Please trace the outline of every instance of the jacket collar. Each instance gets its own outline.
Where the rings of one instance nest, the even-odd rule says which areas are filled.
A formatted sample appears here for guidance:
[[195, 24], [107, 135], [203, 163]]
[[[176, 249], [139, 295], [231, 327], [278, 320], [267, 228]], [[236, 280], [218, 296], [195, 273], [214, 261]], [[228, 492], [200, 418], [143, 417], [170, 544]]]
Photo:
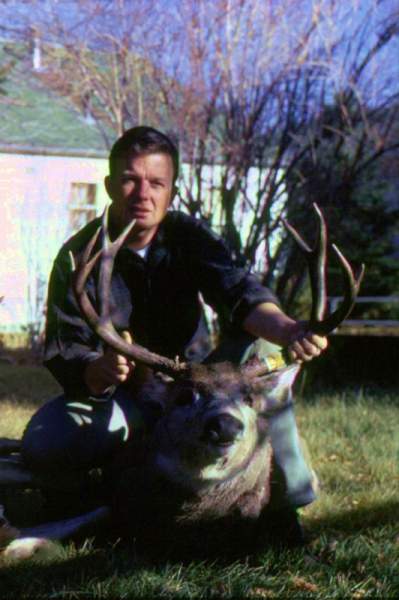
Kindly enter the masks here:
[[138, 254], [127, 248], [122, 248], [120, 252], [125, 253], [134, 254], [136, 260], [140, 262], [142, 261], [152, 269], [162, 262], [169, 254], [169, 246], [170, 234], [168, 225], [171, 220], [170, 212], [169, 214], [168, 212], [164, 219], [161, 223], [156, 234], [150, 244], [150, 247], [145, 262]]

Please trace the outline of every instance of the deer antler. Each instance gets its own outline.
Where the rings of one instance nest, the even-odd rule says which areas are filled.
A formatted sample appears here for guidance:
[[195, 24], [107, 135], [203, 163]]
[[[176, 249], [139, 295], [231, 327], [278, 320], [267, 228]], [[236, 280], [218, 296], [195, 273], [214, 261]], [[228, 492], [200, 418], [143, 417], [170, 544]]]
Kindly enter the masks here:
[[[108, 208], [103, 213], [102, 224], [91, 238], [82, 255], [75, 266], [75, 257], [71, 254], [71, 258], [73, 270], [73, 290], [82, 314], [93, 329], [104, 342], [118, 352], [134, 360], [162, 371], [180, 373], [188, 369], [187, 365], [152, 352], [136, 343], [127, 343], [113, 326], [110, 313], [110, 296], [112, 272], [115, 256], [125, 241], [134, 225], [135, 221], [130, 223], [114, 242], [109, 239], [107, 223], [108, 219]], [[87, 280], [92, 270], [101, 256], [99, 281], [100, 315], [94, 308], [85, 289]], [[96, 252], [91, 259], [90, 256], [102, 229], [103, 248]]]
[[357, 297], [365, 269], [364, 264], [361, 265], [359, 272], [355, 275], [351, 266], [336, 245], [332, 245], [344, 273], [345, 291], [343, 301], [333, 313], [325, 317], [327, 298], [325, 269], [326, 271], [327, 230], [326, 223], [318, 205], [314, 202], [313, 206], [319, 222], [318, 234], [314, 249], [310, 248], [293, 226], [284, 219], [282, 219], [283, 224], [293, 237], [305, 255], [308, 263], [312, 294], [312, 305], [309, 329], [316, 334], [326, 335], [332, 332], [350, 313]]

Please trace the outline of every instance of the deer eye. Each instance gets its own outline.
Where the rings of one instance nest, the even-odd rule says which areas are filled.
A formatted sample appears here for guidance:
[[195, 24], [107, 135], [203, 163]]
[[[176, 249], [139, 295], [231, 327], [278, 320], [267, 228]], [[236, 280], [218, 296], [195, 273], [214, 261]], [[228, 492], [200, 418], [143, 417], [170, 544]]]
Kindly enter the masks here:
[[177, 396], [175, 403], [180, 406], [190, 405], [194, 403], [198, 398], [198, 393], [192, 388], [188, 387], [180, 390]]
[[244, 397], [244, 401], [248, 406], [252, 407], [254, 403], [254, 399], [252, 395], [250, 394], [246, 394]]

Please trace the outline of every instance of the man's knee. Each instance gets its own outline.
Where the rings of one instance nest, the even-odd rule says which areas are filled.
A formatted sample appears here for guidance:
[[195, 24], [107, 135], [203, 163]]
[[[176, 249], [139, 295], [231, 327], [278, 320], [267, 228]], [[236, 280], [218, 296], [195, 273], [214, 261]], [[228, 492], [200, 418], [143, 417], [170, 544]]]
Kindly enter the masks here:
[[93, 420], [90, 416], [93, 410], [89, 403], [85, 403], [87, 411], [83, 411], [80, 420], [76, 417], [75, 408], [71, 404], [76, 405], [81, 403], [68, 401], [64, 396], [60, 396], [42, 406], [33, 416], [29, 422], [23, 435], [21, 452], [24, 460], [31, 469], [38, 472], [42, 471], [73, 470], [97, 466], [98, 458], [101, 454], [103, 443], [97, 425], [91, 426]]
[[65, 396], [59, 396], [42, 406], [32, 417], [27, 425], [22, 438], [22, 446], [21, 451], [24, 460], [29, 467], [36, 471], [43, 471], [54, 470], [60, 467], [65, 467], [65, 463], [68, 463], [67, 456], [70, 444], [71, 430], [72, 423], [68, 423], [68, 416], [65, 410]]
[[102, 466], [129, 438], [131, 429], [142, 429], [140, 412], [133, 406], [132, 399], [121, 390], [117, 390], [113, 396], [103, 401], [97, 401], [91, 398], [81, 398], [73, 399], [60, 396], [41, 407], [29, 422], [22, 439], [22, 454], [25, 461], [33, 470], [49, 472], [59, 469], [78, 470]]

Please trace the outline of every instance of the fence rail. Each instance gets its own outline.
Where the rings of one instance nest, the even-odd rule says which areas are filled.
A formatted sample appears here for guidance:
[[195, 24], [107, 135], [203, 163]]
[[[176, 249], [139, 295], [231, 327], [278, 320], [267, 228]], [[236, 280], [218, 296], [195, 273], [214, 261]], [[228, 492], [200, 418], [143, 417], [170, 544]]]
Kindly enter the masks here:
[[[341, 324], [338, 329], [334, 331], [334, 335], [340, 335], [394, 337], [399, 337], [399, 320], [388, 319], [375, 320], [377, 319], [348, 319]], [[369, 303], [392, 304], [399, 303], [399, 296], [363, 296], [356, 299], [356, 303], [362, 304]], [[328, 297], [329, 308], [333, 312], [337, 307], [339, 303], [344, 298], [341, 296]]]

